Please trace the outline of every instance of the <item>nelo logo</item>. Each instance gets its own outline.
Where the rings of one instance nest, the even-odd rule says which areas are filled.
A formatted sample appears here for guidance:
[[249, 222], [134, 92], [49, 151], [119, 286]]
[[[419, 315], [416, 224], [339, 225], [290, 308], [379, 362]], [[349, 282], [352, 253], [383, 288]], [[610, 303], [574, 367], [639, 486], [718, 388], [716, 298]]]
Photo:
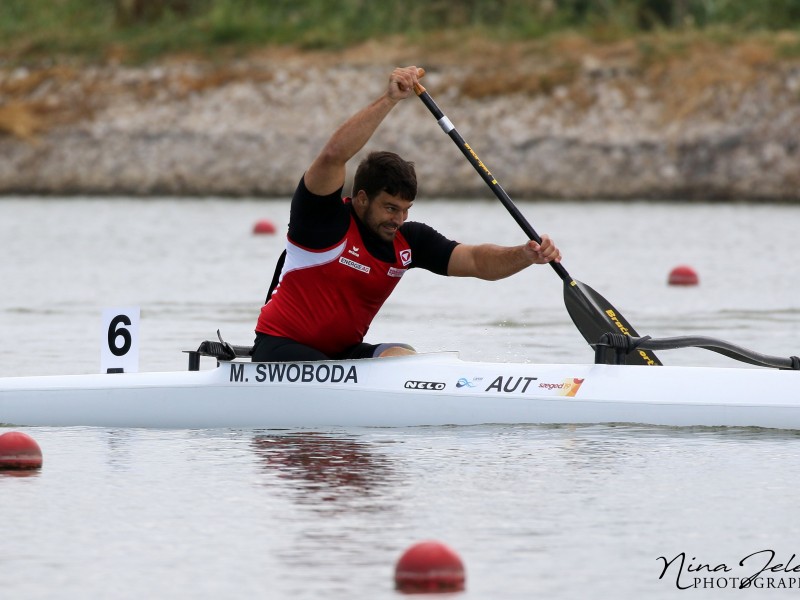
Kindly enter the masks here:
[[410, 381], [406, 381], [404, 387], [408, 389], [427, 390], [442, 390], [446, 388], [446, 384], [441, 382], [436, 382], [414, 381], [408, 380]]

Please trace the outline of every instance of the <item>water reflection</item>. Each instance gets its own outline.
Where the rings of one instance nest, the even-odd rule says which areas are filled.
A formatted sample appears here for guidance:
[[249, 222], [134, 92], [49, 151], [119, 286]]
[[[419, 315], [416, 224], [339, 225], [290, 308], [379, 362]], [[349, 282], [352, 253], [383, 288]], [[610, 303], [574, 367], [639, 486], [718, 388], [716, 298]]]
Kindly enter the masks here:
[[132, 443], [133, 431], [126, 429], [114, 429], [106, 432], [106, 440], [108, 451], [106, 455], [107, 465], [114, 471], [127, 471], [131, 470], [132, 460]]
[[258, 435], [253, 439], [252, 446], [260, 460], [262, 471], [270, 476], [265, 483], [291, 494], [294, 502], [312, 507], [319, 512], [334, 513], [350, 510], [365, 511], [385, 510], [388, 493], [397, 476], [390, 460], [369, 443], [352, 436], [333, 435], [317, 432], [293, 432], [282, 434], [268, 434]]
[[559, 464], [568, 469], [588, 473], [602, 473], [610, 477], [639, 468], [649, 468], [651, 457], [667, 448], [673, 456], [681, 457], [687, 454], [698, 453], [698, 462], [702, 457], [702, 449], [709, 444], [744, 444], [779, 448], [788, 441], [800, 440], [800, 431], [771, 429], [752, 427], [662, 426], [627, 424], [572, 424], [535, 426], [538, 431], [559, 434], [558, 443], [553, 446], [560, 456]]
[[40, 475], [41, 469], [0, 469], [0, 479], [7, 478], [18, 478], [37, 477]]

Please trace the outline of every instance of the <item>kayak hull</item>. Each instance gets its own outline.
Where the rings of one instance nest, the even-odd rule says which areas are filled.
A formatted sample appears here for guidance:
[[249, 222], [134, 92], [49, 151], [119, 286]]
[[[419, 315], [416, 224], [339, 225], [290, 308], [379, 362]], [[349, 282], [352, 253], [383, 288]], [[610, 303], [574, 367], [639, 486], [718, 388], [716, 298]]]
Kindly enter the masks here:
[[18, 426], [90, 426], [160, 428], [289, 428], [366, 426], [387, 427], [437, 425], [634, 423], [671, 426], [722, 426], [800, 429], [800, 372], [748, 368], [654, 367], [619, 365], [556, 365], [465, 362], [448, 353], [354, 361], [306, 363], [281, 363], [219, 362], [217, 368], [195, 371], [0, 378], [0, 423]]

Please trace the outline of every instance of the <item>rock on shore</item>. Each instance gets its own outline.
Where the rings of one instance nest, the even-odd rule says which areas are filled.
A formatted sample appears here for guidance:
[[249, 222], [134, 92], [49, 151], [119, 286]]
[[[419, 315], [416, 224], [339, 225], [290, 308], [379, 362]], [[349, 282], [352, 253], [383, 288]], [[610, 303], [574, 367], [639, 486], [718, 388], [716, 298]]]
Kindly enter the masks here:
[[[423, 84], [510, 194], [516, 198], [619, 198], [800, 200], [800, 64], [751, 61], [744, 65], [675, 64], [646, 72], [586, 55], [558, 78], [523, 61], [488, 72], [483, 65], [430, 64]], [[337, 125], [382, 92], [393, 62], [288, 60], [267, 56], [221, 66], [187, 59], [138, 68], [105, 66], [76, 69], [65, 67], [0, 69], [0, 194], [211, 195], [283, 197], [290, 195], [303, 171]], [[486, 186], [421, 103], [412, 98], [395, 108], [366, 149], [390, 148], [417, 164], [421, 195], [429, 197], [487, 196]]]

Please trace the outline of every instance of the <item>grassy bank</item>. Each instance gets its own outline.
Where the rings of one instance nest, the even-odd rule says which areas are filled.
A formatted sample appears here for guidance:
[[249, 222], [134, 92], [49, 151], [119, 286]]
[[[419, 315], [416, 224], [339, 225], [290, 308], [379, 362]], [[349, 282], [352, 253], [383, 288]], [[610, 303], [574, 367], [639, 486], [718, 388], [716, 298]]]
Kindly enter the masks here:
[[[800, 33], [793, 15], [800, 0], [744, 9], [739, 0], [483, 0], [406, 0], [402, 3], [359, 0], [0, 0], [0, 145], [4, 146], [6, 190], [55, 193], [217, 193], [227, 195], [290, 193], [296, 181], [286, 179], [286, 164], [304, 163], [318, 126], [308, 126], [308, 117], [338, 121], [337, 110], [362, 80], [393, 64], [425, 65], [438, 94], [473, 101], [474, 128], [486, 136], [514, 137], [514, 143], [497, 142], [504, 164], [517, 164], [524, 153], [539, 153], [509, 179], [531, 196], [797, 198], [797, 132], [800, 119]], [[420, 140], [431, 133], [428, 120], [416, 137], [400, 131], [388, 134], [400, 142]], [[273, 171], [265, 171], [263, 148], [280, 148], [280, 160], [270, 160]], [[457, 172], [461, 162], [437, 171]]]
[[89, 62], [119, 61], [134, 64], [176, 53], [189, 53], [213, 57], [242, 54], [263, 46], [286, 45], [304, 49], [341, 49], [388, 36], [403, 36], [412, 43], [428, 45], [458, 36], [466, 46], [466, 40], [478, 38], [494, 41], [526, 42], [576, 34], [599, 44], [634, 37], [704, 37], [718, 44], [729, 44], [755, 36], [763, 39], [768, 32], [795, 32], [775, 38], [779, 55], [800, 56], [800, 0], [774, 0], [764, 3], [741, 0], [540, 0], [412, 0], [386, 2], [355, 0], [1, 0], [0, 11], [0, 57], [8, 63], [35, 62], [60, 57]]
[[[145, 101], [156, 92], [180, 94], [218, 87], [234, 81], [256, 81], [272, 76], [272, 67], [287, 59], [318, 67], [343, 63], [420, 64], [433, 69], [455, 65], [473, 68], [458, 83], [460, 96], [489, 98], [515, 93], [546, 97], [559, 88], [582, 111], [593, 105], [595, 94], [586, 91], [587, 79], [600, 76], [612, 81], [628, 99], [637, 85], [659, 99], [669, 120], [713, 111], [717, 96], [737, 102], [748, 89], [800, 63], [800, 0], [775, 0], [757, 8], [742, 0], [533, 0], [406, 0], [402, 3], [355, 0], [0, 0], [0, 66], [14, 76], [0, 77], [0, 131], [26, 140], [53, 127], [87, 119], [101, 98], [110, 98], [129, 89], [113, 77], [114, 70], [84, 78], [86, 64], [152, 66], [152, 62], [203, 63], [205, 67], [190, 74], [168, 69], [162, 75], [177, 81], [137, 85], [136, 91]], [[229, 61], [234, 56], [252, 60]]]

